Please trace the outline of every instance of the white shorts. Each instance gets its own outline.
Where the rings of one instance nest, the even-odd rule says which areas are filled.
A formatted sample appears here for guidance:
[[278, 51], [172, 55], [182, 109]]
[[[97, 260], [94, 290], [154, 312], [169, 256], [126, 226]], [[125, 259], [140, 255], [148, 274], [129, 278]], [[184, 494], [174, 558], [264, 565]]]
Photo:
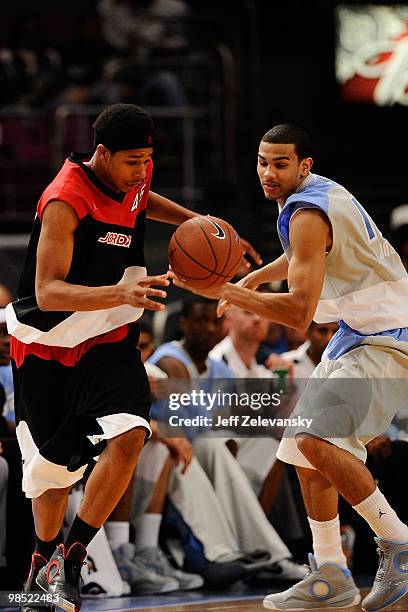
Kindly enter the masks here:
[[365, 445], [375, 437], [384, 434], [396, 413], [408, 404], [408, 354], [393, 348], [365, 345], [352, 350], [336, 360], [323, 359], [313, 373], [292, 415], [304, 417], [304, 424], [295, 428], [287, 428], [277, 451], [277, 457], [284, 462], [303, 467], [315, 469], [299, 450], [295, 439], [297, 435], [308, 434], [325, 440], [351, 453], [365, 463], [367, 455]]

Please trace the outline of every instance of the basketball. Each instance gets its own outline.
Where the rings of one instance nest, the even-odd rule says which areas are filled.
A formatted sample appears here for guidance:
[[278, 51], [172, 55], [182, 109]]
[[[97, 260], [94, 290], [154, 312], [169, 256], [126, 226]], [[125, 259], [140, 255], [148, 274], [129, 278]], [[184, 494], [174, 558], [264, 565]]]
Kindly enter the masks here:
[[170, 240], [168, 250], [168, 257], [173, 272], [180, 278], [196, 289], [214, 288], [222, 285], [234, 277], [240, 267], [243, 251], [239, 236], [234, 228], [224, 220], [211, 216], [199, 216], [186, 221], [177, 228]]

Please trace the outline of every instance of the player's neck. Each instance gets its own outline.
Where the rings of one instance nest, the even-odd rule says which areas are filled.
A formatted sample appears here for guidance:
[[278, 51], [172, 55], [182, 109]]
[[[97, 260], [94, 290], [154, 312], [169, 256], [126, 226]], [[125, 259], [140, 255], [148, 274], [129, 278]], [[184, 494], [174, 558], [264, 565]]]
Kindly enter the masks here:
[[196, 347], [189, 345], [185, 338], [182, 342], [182, 345], [185, 351], [189, 354], [192, 359], [195, 366], [200, 374], [205, 371], [207, 367], [206, 363], [208, 358], [208, 351], [204, 351]]
[[259, 344], [258, 342], [252, 342], [248, 340], [242, 340], [235, 335], [233, 331], [231, 331], [230, 335], [234, 348], [238, 354], [240, 358], [248, 369], [250, 368], [257, 352]]
[[92, 171], [98, 179], [108, 187], [108, 188], [117, 193], [120, 193], [120, 190], [112, 183], [111, 183], [104, 170], [104, 169], [99, 162], [95, 152], [93, 156], [88, 162], [84, 162]]

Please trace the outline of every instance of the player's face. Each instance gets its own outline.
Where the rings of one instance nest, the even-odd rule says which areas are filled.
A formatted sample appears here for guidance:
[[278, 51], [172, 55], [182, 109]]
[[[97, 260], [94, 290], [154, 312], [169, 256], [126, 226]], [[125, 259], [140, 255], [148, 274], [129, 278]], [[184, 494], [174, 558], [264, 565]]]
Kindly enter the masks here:
[[103, 158], [104, 167], [106, 175], [106, 179], [111, 185], [116, 190], [126, 193], [135, 188], [137, 189], [142, 185], [146, 178], [148, 166], [152, 157], [153, 149], [150, 147], [141, 149], [133, 149], [118, 151], [112, 154], [109, 150], [105, 149], [105, 155]]
[[258, 153], [258, 160], [257, 171], [265, 196], [269, 200], [277, 200], [282, 204], [297, 189], [305, 177], [309, 174], [312, 164], [312, 158], [307, 158], [300, 160], [297, 155], [294, 144], [279, 144], [269, 143], [261, 141]]
[[328, 344], [332, 338], [339, 328], [337, 323], [333, 322], [334, 323], [328, 323], [322, 324], [312, 323], [307, 333], [308, 337], [310, 341], [312, 350], [321, 357]]
[[262, 343], [265, 339], [268, 331], [269, 320], [256, 314], [233, 306], [229, 314], [230, 318], [230, 329], [239, 340]]
[[152, 336], [147, 332], [141, 330], [138, 345], [138, 347], [141, 353], [141, 358], [144, 363], [154, 352], [154, 348]]
[[216, 304], [195, 303], [189, 316], [181, 321], [181, 327], [184, 334], [187, 345], [195, 349], [201, 353], [207, 353], [221, 340], [222, 332], [222, 324], [216, 313]]

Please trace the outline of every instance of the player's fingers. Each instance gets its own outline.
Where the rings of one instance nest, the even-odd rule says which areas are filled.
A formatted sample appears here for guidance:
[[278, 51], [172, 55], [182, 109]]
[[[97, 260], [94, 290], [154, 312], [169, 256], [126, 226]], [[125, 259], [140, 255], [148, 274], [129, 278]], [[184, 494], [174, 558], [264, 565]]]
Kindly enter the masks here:
[[158, 302], [156, 302], [147, 298], [145, 298], [141, 300], [141, 306], [146, 309], [153, 310], [163, 310], [165, 309], [165, 305]]
[[145, 293], [146, 296], [154, 296], [162, 298], [166, 298], [167, 296], [167, 292], [162, 290], [150, 288], [146, 288]]
[[249, 255], [254, 262], [258, 265], [262, 265], [262, 259], [260, 255], [255, 249], [247, 240], [240, 238], [241, 242], [242, 245], [245, 253]]
[[166, 273], [167, 274], [152, 276], [148, 276], [144, 278], [145, 279], [139, 281], [139, 284], [143, 286], [157, 285], [162, 286], [167, 286], [170, 284], [168, 278], [168, 274]]

